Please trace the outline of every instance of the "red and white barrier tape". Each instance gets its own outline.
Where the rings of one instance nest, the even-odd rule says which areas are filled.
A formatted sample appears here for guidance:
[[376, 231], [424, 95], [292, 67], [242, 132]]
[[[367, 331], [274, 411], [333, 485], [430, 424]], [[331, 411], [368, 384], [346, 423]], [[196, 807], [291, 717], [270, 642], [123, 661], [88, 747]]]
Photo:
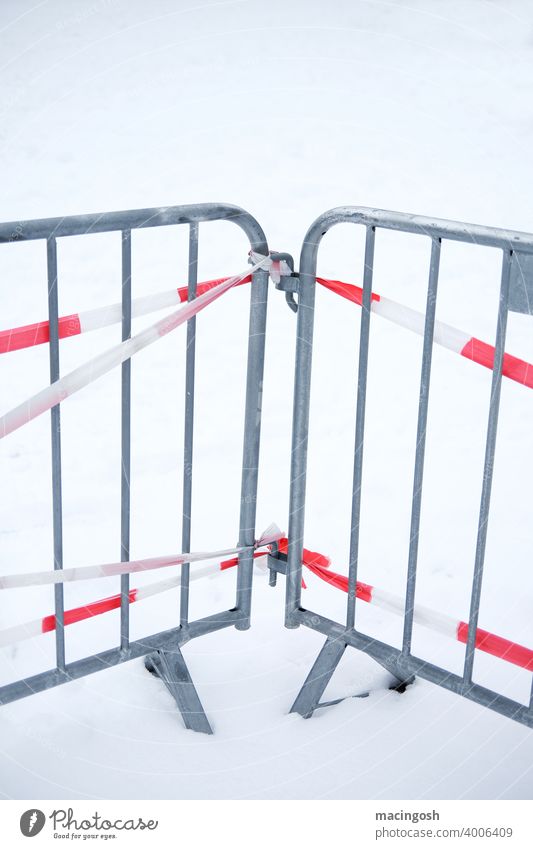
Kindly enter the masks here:
[[[72, 337], [118, 323], [122, 321], [122, 305], [117, 303], [95, 309], [60, 317], [58, 321], [58, 335], [60, 339]], [[6, 353], [48, 343], [50, 339], [49, 321], [40, 322], [0, 331], [0, 354]], [[132, 300], [131, 315], [135, 318], [187, 302], [188, 298], [188, 286], [186, 286]], [[282, 275], [292, 274], [285, 260], [275, 260], [250, 250], [250, 258], [256, 267], [268, 267], [273, 281], [277, 283]], [[230, 279], [228, 276], [197, 283], [195, 299]], [[236, 286], [251, 282], [253, 269], [234, 284]]]
[[[58, 321], [58, 335], [60, 339], [72, 337], [118, 323], [122, 321], [122, 305], [117, 303], [95, 309], [60, 317]], [[48, 343], [50, 339], [49, 321], [40, 322], [0, 331], [0, 354]], [[135, 318], [177, 305], [188, 301], [188, 286], [186, 286], [132, 300], [131, 315]], [[259, 267], [267, 267], [274, 282], [279, 282], [280, 277], [292, 273], [285, 261], [275, 260], [250, 250], [249, 256], [255, 265], [234, 286], [251, 282], [253, 270]], [[228, 276], [197, 283], [195, 299], [230, 279]]]
[[[475, 648], [530, 671], [533, 671], [533, 650], [507, 639], [478, 628], [476, 634]], [[447, 615], [417, 604], [414, 609], [414, 622], [459, 642], [466, 644], [468, 640], [468, 623], [454, 619]], [[358, 581], [356, 585], [356, 598], [403, 617], [405, 613], [405, 601], [398, 596], [370, 585]], [[310, 571], [329, 584], [347, 593], [348, 589], [348, 577], [329, 570], [330, 559], [321, 554], [304, 549], [302, 562]], [[279, 541], [279, 552], [287, 553], [287, 539]]]
[[[118, 323], [122, 321], [122, 305], [118, 303], [95, 309], [60, 317], [58, 321], [58, 334], [60, 339], [75, 336]], [[0, 354], [48, 343], [50, 342], [49, 321], [45, 321], [10, 329], [0, 332]], [[188, 298], [188, 286], [132, 300], [132, 317], [135, 318], [187, 302]], [[231, 278], [223, 277], [197, 284], [196, 296], [198, 297]], [[252, 281], [250, 272], [236, 285], [240, 285]]]
[[[0, 648], [56, 630], [56, 616], [52, 614], [42, 618], [16, 625], [0, 631]], [[65, 627], [111, 611], [120, 608], [122, 598], [121, 593], [64, 611], [63, 623]], [[181, 580], [181, 575], [129, 591], [128, 597], [129, 605], [180, 586]], [[238, 558], [232, 559], [193, 570], [190, 575], [190, 581], [218, 575], [222, 572], [238, 564]], [[256, 552], [253, 557], [265, 557], [268, 552]]]
[[[434, 342], [474, 362], [492, 370], [494, 362], [495, 348], [488, 344], [443, 322], [435, 321]], [[372, 292], [371, 311], [380, 316], [419, 335], [424, 336], [425, 318], [424, 314]], [[525, 386], [533, 389], [533, 364], [506, 353], [504, 355], [502, 372], [504, 376]], [[340, 281], [317, 277], [317, 282], [339, 295], [362, 307], [363, 291], [360, 287]]]
[[[238, 555], [249, 549], [245, 546], [207, 552], [185, 553], [131, 561], [48, 571], [6, 575], [0, 576], [0, 590], [56, 584], [141, 572], [178, 565], [213, 559], [219, 559], [228, 555]], [[276, 525], [272, 524], [263, 533], [253, 546], [254, 549], [261, 548], [283, 538], [283, 534]]]
[[231, 288], [243, 282], [248, 275], [271, 261], [264, 258], [250, 269], [236, 276], [228, 278], [213, 287], [169, 316], [159, 320], [135, 336], [109, 349], [71, 372], [34, 395], [7, 413], [0, 417], [0, 439], [42, 414], [122, 363], [137, 353], [189, 320]]
[[[494, 347], [445, 323], [437, 321], [435, 325], [434, 342], [492, 371], [495, 351]], [[122, 320], [122, 304], [115, 304], [109, 306], [61, 317], [58, 322], [59, 339], [71, 337], [117, 323]], [[371, 311], [396, 324], [423, 336], [425, 319], [424, 314], [373, 292]], [[38, 345], [49, 342], [49, 323], [46, 321], [0, 331], [0, 354]], [[187, 301], [189, 287], [183, 287], [136, 299], [132, 303], [132, 316], [137, 317]], [[533, 389], [533, 364], [505, 352], [503, 363], [503, 376]], [[363, 290], [356, 285], [317, 276], [317, 282], [339, 295], [361, 306]], [[271, 278], [277, 283], [282, 276], [290, 275], [290, 269], [285, 261], [275, 261], [251, 251], [251, 258], [260, 265], [268, 259]], [[197, 290], [198, 298], [231, 278], [225, 277], [198, 283]], [[249, 272], [233, 285], [239, 285], [250, 282], [252, 273]]]

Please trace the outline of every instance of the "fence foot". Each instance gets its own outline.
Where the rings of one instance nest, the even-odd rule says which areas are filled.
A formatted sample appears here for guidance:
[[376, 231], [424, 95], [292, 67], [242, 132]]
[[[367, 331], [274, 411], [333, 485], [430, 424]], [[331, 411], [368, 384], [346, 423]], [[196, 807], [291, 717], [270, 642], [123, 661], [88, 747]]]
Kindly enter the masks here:
[[[322, 707], [332, 706], [344, 701], [344, 697], [322, 703], [320, 700], [348, 645], [341, 640], [328, 637], [312, 667], [290, 711], [292, 713], [298, 713], [304, 718], [310, 718], [315, 710]], [[389, 689], [400, 693], [405, 692], [406, 688], [415, 681], [414, 676], [404, 678], [395, 665], [377, 661], [396, 679]], [[368, 697], [369, 693], [365, 692], [347, 698], [363, 698]]]
[[397, 663], [393, 660], [387, 661], [373, 657], [374, 660], [393, 676], [394, 682], [390, 684], [388, 689], [402, 694], [406, 691], [407, 687], [414, 683], [415, 679], [415, 675], [409, 675], [406, 677], [400, 670]]
[[[402, 694], [406, 691], [407, 687], [413, 684], [415, 680], [415, 676], [414, 675], [407, 678], [400, 679], [396, 678], [396, 683], [389, 685], [389, 690], [397, 692]], [[396, 677], [398, 673], [392, 673]]]
[[304, 718], [310, 718], [315, 710], [319, 705], [320, 700], [346, 648], [346, 643], [328, 637], [312, 667], [290, 711], [292, 713], [298, 713]]
[[148, 671], [161, 679], [175, 700], [182, 716], [186, 728], [198, 732], [209, 734], [213, 733], [182, 654], [179, 648], [175, 647], [170, 651], [159, 650], [145, 658], [145, 666]]

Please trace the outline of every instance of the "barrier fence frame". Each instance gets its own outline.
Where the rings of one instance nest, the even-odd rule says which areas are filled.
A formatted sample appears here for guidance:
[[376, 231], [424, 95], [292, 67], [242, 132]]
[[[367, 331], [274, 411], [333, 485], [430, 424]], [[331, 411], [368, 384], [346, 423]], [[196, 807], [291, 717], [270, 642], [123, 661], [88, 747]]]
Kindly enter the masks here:
[[[268, 271], [256, 270], [252, 277], [250, 303], [239, 530], [238, 545], [247, 548], [239, 556], [235, 607], [195, 621], [189, 622], [189, 565], [183, 565], [181, 573], [179, 623], [176, 627], [130, 642], [129, 611], [129, 575], [121, 575], [120, 637], [118, 646], [70, 663], [65, 658], [63, 585], [55, 584], [56, 650], [56, 668], [0, 686], [0, 704], [5, 704], [144, 655], [147, 669], [160, 677], [175, 699], [187, 728], [207, 733], [212, 731], [181, 652], [181, 646], [194, 638], [231, 626], [244, 631], [250, 627], [255, 528], [268, 287]], [[268, 257], [268, 247], [262, 227], [249, 213], [237, 206], [218, 203], [195, 204], [4, 223], [0, 225], [0, 243], [46, 240], [47, 262], [50, 378], [51, 384], [60, 378], [57, 239], [113, 231], [121, 234], [122, 268], [122, 340], [130, 338], [132, 290], [131, 235], [136, 230], [173, 225], [189, 225], [188, 301], [196, 297], [199, 236], [199, 224], [206, 222], [224, 220], [234, 223], [245, 233], [254, 252]], [[190, 551], [193, 458], [196, 320], [193, 316], [187, 324], [185, 378], [185, 412], [183, 482], [182, 551]], [[121, 366], [121, 451], [120, 552], [123, 563], [130, 560], [130, 481], [131, 359]], [[60, 403], [51, 409], [53, 543], [54, 570], [63, 569], [61, 445], [60, 408]]]
[[[531, 314], [533, 301], [533, 235], [524, 233], [363, 207], [348, 206], [335, 208], [324, 213], [311, 225], [304, 239], [300, 260], [290, 482], [287, 564], [277, 564], [277, 570], [286, 572], [285, 627], [296, 628], [303, 625], [326, 636], [326, 641], [290, 710], [308, 719], [321, 704], [321, 697], [347, 647], [351, 646], [366, 653], [390, 672], [397, 680], [397, 689], [402, 690], [418, 676], [533, 728], [533, 686], [528, 706], [515, 701], [476, 683], [472, 679], [491, 495], [508, 309]], [[458, 675], [414, 655], [411, 651], [427, 419], [429, 398], [432, 354], [441, 247], [445, 241], [456, 241], [497, 248], [503, 252], [496, 341], [489, 408], [477, 537], [463, 675]], [[424, 236], [432, 240], [429, 271], [420, 385], [402, 648], [398, 648], [357, 631], [355, 617], [368, 358], [375, 238], [379, 228]], [[302, 557], [304, 542], [306, 487], [315, 296], [318, 252], [322, 238], [331, 228], [342, 223], [358, 224], [366, 229], [356, 411], [347, 611], [344, 623], [333, 621], [301, 605]], [[271, 565], [276, 568], [275, 557], [270, 557]]]

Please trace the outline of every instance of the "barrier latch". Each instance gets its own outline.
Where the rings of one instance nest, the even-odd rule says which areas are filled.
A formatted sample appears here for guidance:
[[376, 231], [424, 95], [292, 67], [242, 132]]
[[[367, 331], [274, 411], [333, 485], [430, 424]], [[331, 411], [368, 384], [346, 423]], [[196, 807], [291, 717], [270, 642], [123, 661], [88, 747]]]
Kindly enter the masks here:
[[287, 304], [293, 312], [297, 312], [298, 306], [293, 295], [299, 292], [299, 275], [294, 269], [294, 260], [291, 254], [284, 252], [277, 252], [273, 251], [269, 253], [272, 260], [272, 265], [270, 273], [271, 277], [274, 282], [277, 289], [285, 292]]
[[250, 250], [249, 257], [249, 263], [268, 260], [268, 270], [270, 278], [275, 284], [276, 288], [286, 293], [286, 300], [292, 311], [297, 312], [298, 306], [294, 298], [294, 294], [299, 292], [299, 275], [294, 269], [294, 260], [291, 254], [284, 252], [270, 251], [268, 257], [263, 257], [256, 252]]

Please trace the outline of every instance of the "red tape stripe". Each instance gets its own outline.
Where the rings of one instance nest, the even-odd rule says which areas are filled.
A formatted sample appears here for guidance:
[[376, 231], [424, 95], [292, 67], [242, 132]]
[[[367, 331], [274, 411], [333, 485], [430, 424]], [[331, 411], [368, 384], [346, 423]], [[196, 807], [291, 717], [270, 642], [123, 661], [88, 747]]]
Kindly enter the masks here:
[[[121, 607], [121, 593], [113, 596], [90, 603], [86, 605], [65, 611], [64, 616], [64, 625], [67, 626]], [[42, 633], [47, 633], [56, 629], [56, 619], [55, 615], [50, 615], [42, 618]], [[129, 603], [136, 602], [137, 588], [129, 591]]]
[[[336, 280], [319, 277], [316, 277], [317, 282], [329, 290], [354, 303], [362, 307], [363, 297], [363, 290], [361, 287]], [[380, 294], [372, 293], [371, 297], [372, 301], [380, 301]]]
[[[222, 277], [216, 279], [203, 282], [197, 284], [196, 293], [196, 298], [223, 282], [231, 278], [228, 277]], [[187, 302], [188, 298], [188, 286], [177, 288], [178, 295], [181, 302]], [[251, 274], [235, 285], [235, 287], [251, 282], [252, 276]]]
[[[302, 558], [302, 563], [311, 571], [327, 583], [345, 592], [348, 592], [348, 578], [344, 576], [329, 570], [330, 559], [324, 555], [304, 548]], [[372, 599], [372, 586], [358, 581], [356, 585], [356, 596], [362, 600], [370, 603]], [[284, 538], [278, 542], [280, 552], [284, 554], [288, 553], [288, 540]]]
[[[238, 565], [239, 559], [238, 557], [234, 557], [225, 561], [221, 561], [220, 566], [220, 570], [225, 570]], [[265, 556], [265, 552], [255, 552], [253, 555], [253, 559]]]
[[[476, 648], [528, 670], [533, 672], [533, 651], [526, 647], [493, 634], [482, 629], [478, 628], [476, 632], [476, 638], [475, 642]], [[469, 623], [459, 622], [457, 630], [457, 640], [466, 644], [468, 640]]]
[[[505, 353], [503, 359], [502, 374], [507, 377], [517, 382], [530, 388], [533, 388], [533, 366], [530, 364], [512, 355]], [[495, 348], [488, 344], [474, 337], [473, 336], [460, 352], [461, 356], [469, 359], [492, 370], [494, 363]]]
[[[35, 346], [50, 342], [49, 327], [49, 322], [45, 321], [16, 328], [0, 332], [0, 354]], [[65, 338], [78, 335], [82, 332], [78, 314], [74, 314], [59, 318], [59, 338]]]

